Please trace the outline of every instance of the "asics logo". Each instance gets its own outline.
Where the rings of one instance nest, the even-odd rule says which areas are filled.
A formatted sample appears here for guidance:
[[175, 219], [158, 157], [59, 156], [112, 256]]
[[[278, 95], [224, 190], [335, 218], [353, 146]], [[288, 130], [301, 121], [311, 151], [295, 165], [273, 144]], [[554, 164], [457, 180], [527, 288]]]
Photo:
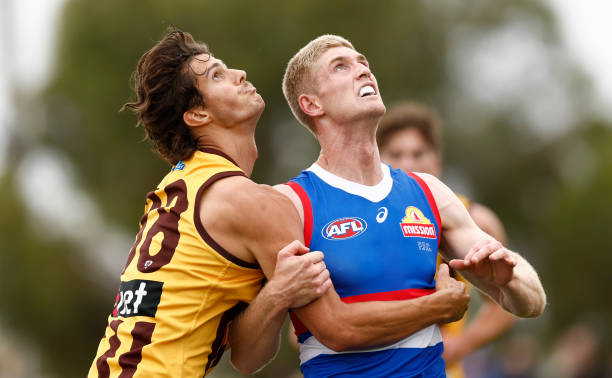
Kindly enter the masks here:
[[388, 210], [386, 207], [382, 207], [378, 209], [378, 214], [377, 212], [376, 221], [379, 223], [383, 223], [386, 219], [388, 214]]

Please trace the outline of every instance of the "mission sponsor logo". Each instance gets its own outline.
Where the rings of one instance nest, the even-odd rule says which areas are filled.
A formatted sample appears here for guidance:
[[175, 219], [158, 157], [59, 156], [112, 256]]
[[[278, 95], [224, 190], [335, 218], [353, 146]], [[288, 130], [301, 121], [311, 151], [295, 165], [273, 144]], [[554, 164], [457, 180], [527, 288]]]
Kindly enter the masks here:
[[122, 282], [118, 293], [112, 315], [115, 317], [119, 316], [123, 317], [142, 316], [155, 317], [156, 312], [159, 304], [162, 292], [163, 282], [144, 280], [134, 280], [130, 281]]
[[428, 218], [424, 216], [421, 210], [413, 206], [406, 207], [406, 216], [402, 220], [400, 224], [404, 237], [418, 237], [436, 239], [436, 232], [435, 227]]
[[366, 222], [362, 218], [354, 217], [346, 217], [331, 221], [324, 226], [322, 230], [322, 235], [325, 239], [332, 240], [343, 240], [356, 237], [363, 233], [367, 228]]

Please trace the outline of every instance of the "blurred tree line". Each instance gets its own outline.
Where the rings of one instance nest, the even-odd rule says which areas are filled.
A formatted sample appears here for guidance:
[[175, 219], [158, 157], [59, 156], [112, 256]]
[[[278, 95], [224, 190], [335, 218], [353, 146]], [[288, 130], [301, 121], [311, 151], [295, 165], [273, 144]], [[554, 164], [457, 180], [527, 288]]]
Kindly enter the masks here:
[[[260, 2], [238, 1], [106, 1], [68, 0], [62, 16], [54, 73], [48, 86], [35, 98], [20, 98], [19, 125], [11, 144], [10, 167], [0, 181], [2, 251], [0, 255], [0, 320], [40, 349], [44, 372], [63, 377], [82, 376], [91, 364], [118, 286], [119, 270], [94, 275], [83, 257], [88, 247], [48, 231], [30, 212], [16, 182], [20, 160], [38, 147], [52, 148], [71, 162], [76, 184], [92, 197], [107, 223], [135, 236], [146, 193], [155, 186], [170, 167], [152, 153], [132, 115], [117, 112], [121, 105], [132, 98], [129, 79], [139, 57], [162, 36], [169, 25], [181, 28], [204, 42], [231, 67], [244, 69], [268, 105], [255, 132], [260, 155], [252, 178], [268, 185], [286, 181], [317, 158], [318, 144], [294, 119], [282, 95], [280, 83], [286, 62], [301, 46], [320, 34], [331, 33], [345, 36], [368, 57], [387, 105], [406, 99], [422, 101], [436, 108], [445, 120], [445, 173], [450, 185], [497, 211], [507, 228], [511, 248], [522, 251], [537, 268], [547, 290], [550, 304], [539, 332], [549, 341], [562, 327], [584, 316], [612, 319], [612, 302], [608, 299], [606, 274], [612, 264], [607, 238], [612, 220], [612, 129], [589, 110], [591, 88], [581, 72], [562, 51], [556, 23], [549, 9], [537, 0], [464, 1], [459, 4], [445, 0], [376, 2], [348, 0], [295, 2], [275, 0]], [[261, 377], [286, 375], [298, 365], [294, 352], [283, 350], [279, 359], [260, 373]], [[538, 48], [513, 77], [504, 63], [523, 60], [531, 45]], [[498, 48], [507, 40], [516, 41], [526, 48]], [[610, 326], [598, 330], [605, 341], [612, 336]], [[481, 72], [481, 62], [490, 60], [487, 71]], [[43, 109], [40, 117], [29, 116], [37, 108]], [[221, 376], [230, 370], [220, 366]]]

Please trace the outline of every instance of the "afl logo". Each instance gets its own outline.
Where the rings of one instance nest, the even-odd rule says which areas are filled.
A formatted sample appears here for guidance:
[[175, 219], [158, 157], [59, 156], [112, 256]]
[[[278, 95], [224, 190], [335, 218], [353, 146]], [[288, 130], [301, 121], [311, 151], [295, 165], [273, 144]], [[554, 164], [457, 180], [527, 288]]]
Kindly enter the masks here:
[[322, 230], [322, 235], [325, 239], [332, 240], [342, 240], [356, 237], [365, 232], [367, 226], [366, 222], [362, 218], [354, 217], [347, 217], [334, 220], [325, 225]]

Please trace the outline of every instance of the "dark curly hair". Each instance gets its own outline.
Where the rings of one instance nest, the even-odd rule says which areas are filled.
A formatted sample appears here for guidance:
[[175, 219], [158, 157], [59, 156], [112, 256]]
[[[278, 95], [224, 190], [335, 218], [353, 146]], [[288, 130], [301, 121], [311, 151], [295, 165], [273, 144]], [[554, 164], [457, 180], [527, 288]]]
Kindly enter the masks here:
[[143, 125], [146, 132], [146, 139], [152, 143], [154, 149], [160, 156], [171, 164], [176, 164], [181, 160], [189, 158], [197, 148], [197, 142], [191, 134], [188, 127], [183, 120], [183, 113], [195, 106], [204, 104], [204, 100], [197, 88], [196, 79], [197, 74], [191, 70], [189, 63], [195, 55], [208, 54], [208, 60], [211, 53], [205, 43], [195, 41], [191, 34], [172, 28], [166, 35], [139, 59], [136, 71], [132, 74], [133, 89], [137, 97], [135, 101], [126, 103], [122, 106], [121, 111], [128, 108], [136, 113], [138, 117], [137, 126]]

